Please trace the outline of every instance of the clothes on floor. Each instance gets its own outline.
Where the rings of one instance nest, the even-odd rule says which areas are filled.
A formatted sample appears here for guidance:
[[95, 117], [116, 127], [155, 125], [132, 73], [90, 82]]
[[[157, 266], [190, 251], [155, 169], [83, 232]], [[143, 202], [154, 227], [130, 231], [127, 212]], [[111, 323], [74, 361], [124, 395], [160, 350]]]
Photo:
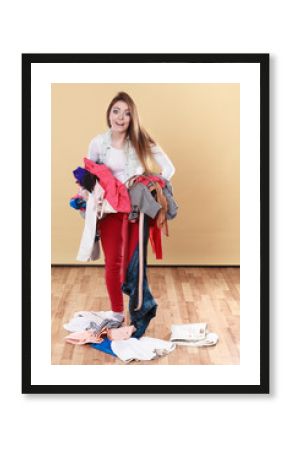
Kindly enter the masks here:
[[104, 322], [103, 328], [99, 330], [96, 329], [92, 330], [74, 332], [66, 336], [65, 337], [66, 342], [76, 345], [83, 345], [89, 343], [101, 343], [106, 337], [112, 341], [117, 340], [125, 340], [129, 339], [132, 335], [134, 330], [134, 326], [121, 326], [119, 323], [117, 326], [116, 322], [106, 322], [107, 318]]
[[130, 338], [135, 330], [134, 326], [132, 325], [128, 326], [122, 326], [116, 329], [117, 328], [108, 329], [107, 333], [107, 337], [112, 341], [119, 340], [126, 340]]
[[106, 337], [105, 337], [101, 343], [95, 343], [91, 344], [91, 347], [96, 349], [113, 356], [116, 357], [115, 353], [112, 351], [111, 346], [111, 340]]
[[73, 317], [69, 322], [64, 324], [63, 327], [68, 331], [73, 332], [77, 332], [90, 331], [99, 332], [105, 328], [117, 328], [121, 326], [123, 321], [123, 316], [118, 321], [118, 317], [114, 316], [105, 318], [98, 314], [98, 312], [88, 311], [81, 311], [75, 313]]
[[175, 343], [178, 345], [184, 345], [196, 347], [210, 346], [214, 345], [218, 342], [219, 338], [216, 333], [209, 332], [206, 323], [191, 323], [187, 324], [175, 324], [171, 326], [171, 334], [170, 341]]
[[105, 328], [98, 333], [94, 331], [87, 331], [75, 332], [70, 334], [65, 337], [66, 342], [69, 343], [76, 345], [83, 345], [89, 343], [101, 343], [103, 340], [107, 335], [107, 329]]
[[142, 360], [150, 360], [155, 359], [159, 357], [167, 355], [177, 347], [174, 343], [159, 339], [147, 337], [143, 337], [139, 339], [131, 338], [126, 340], [114, 341], [111, 342], [111, 348], [115, 355], [119, 357], [123, 362], [129, 362], [135, 360], [141, 361]]

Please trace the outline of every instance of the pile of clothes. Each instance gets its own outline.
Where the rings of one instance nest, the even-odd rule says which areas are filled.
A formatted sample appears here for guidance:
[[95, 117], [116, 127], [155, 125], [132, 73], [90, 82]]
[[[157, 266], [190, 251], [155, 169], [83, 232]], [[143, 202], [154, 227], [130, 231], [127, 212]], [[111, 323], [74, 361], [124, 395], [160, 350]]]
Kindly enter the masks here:
[[171, 335], [169, 341], [150, 337], [145, 337], [137, 338], [132, 336], [134, 329], [134, 325], [126, 326], [123, 325], [123, 318], [115, 314], [111, 311], [80, 311], [75, 313], [69, 322], [64, 324], [64, 328], [71, 333], [64, 337], [66, 342], [71, 344], [78, 345], [90, 344], [93, 348], [118, 358], [124, 362], [153, 360], [169, 354], [175, 349], [177, 345], [183, 345], [195, 347], [206, 347], [215, 345], [218, 341], [218, 335], [208, 331], [207, 323], [200, 323], [178, 324], [171, 326]]
[[[147, 244], [149, 240], [157, 259], [162, 259], [162, 233], [169, 237], [167, 220], [171, 220], [177, 216], [178, 206], [174, 198], [171, 183], [160, 175], [140, 175], [130, 178], [125, 184], [119, 181], [104, 163], [96, 163], [84, 157], [84, 167], [79, 167], [72, 172], [79, 186], [78, 192], [70, 201], [70, 205], [81, 212], [85, 222], [78, 253], [77, 260], [82, 261], [96, 260], [100, 258], [100, 233], [98, 229], [98, 221], [108, 213], [124, 212], [123, 231], [123, 246], [122, 291], [129, 296], [129, 310], [131, 323], [134, 327], [133, 337], [139, 338], [143, 335], [151, 320], [156, 314], [157, 304], [150, 291], [146, 274], [147, 262]], [[128, 228], [129, 222], [139, 222], [139, 241], [133, 254], [127, 260]]]
[[123, 326], [122, 320], [115, 316], [109, 311], [105, 312], [101, 311], [96, 312], [92, 311], [81, 311], [76, 313], [68, 323], [64, 324], [64, 328], [71, 333], [65, 337], [65, 341], [70, 344], [79, 345], [90, 344], [93, 348], [117, 357], [127, 363], [136, 360], [151, 360], [168, 354], [176, 348], [176, 344], [164, 340], [146, 337], [137, 338], [132, 336], [135, 329], [133, 325], [127, 326]]

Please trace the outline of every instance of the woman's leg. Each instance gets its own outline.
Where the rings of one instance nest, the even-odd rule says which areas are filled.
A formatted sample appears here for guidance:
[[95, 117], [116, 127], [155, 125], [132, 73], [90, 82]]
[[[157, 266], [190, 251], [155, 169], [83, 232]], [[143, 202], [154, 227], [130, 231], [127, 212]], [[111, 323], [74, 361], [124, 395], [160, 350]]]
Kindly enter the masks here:
[[110, 213], [98, 222], [100, 233], [101, 242], [104, 254], [105, 264], [105, 275], [107, 288], [111, 303], [112, 311], [118, 313], [123, 312], [123, 296], [121, 286], [122, 249], [122, 235], [123, 213]]

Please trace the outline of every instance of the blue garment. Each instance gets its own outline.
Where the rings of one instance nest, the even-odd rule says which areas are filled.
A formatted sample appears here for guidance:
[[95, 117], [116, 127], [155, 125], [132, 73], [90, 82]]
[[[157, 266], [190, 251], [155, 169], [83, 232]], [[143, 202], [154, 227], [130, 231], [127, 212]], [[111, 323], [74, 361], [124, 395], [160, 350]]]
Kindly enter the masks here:
[[131, 320], [131, 324], [135, 326], [136, 330], [132, 335], [132, 337], [139, 338], [144, 334], [146, 329], [148, 326], [151, 319], [156, 316], [157, 304], [150, 291], [147, 279], [146, 268], [147, 270], [147, 247], [149, 236], [149, 217], [144, 215], [143, 249], [144, 260], [143, 283], [143, 301], [142, 306], [138, 311], [134, 311], [138, 304], [138, 293], [139, 271], [139, 242], [137, 245], [127, 269], [125, 281], [122, 286], [122, 291], [129, 296], [129, 311]]
[[76, 198], [72, 198], [70, 201], [70, 206], [75, 209], [79, 210], [80, 209], [86, 209], [86, 200], [85, 200], [81, 198], [77, 197]]
[[89, 172], [88, 170], [81, 167], [79, 167], [73, 171], [73, 174], [77, 182], [84, 188], [90, 192], [92, 192], [96, 183], [96, 180], [99, 180], [97, 176]]
[[92, 347], [96, 349], [104, 352], [105, 353], [109, 354], [113, 356], [118, 356], [112, 351], [111, 346], [111, 339], [110, 341], [107, 337], [100, 343], [92, 343], [91, 346]]
[[82, 185], [83, 180], [86, 174], [87, 174], [87, 170], [81, 167], [79, 167], [73, 171], [74, 176], [79, 183], [80, 184]]

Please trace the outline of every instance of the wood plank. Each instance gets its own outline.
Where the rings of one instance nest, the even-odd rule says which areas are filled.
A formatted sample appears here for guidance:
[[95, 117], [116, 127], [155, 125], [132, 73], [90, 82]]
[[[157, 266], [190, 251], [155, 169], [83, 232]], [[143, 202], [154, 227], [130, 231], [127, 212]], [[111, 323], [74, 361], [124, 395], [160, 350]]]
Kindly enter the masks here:
[[[133, 362], [129, 364], [138, 365], [147, 364], [151, 365], [186, 364], [206, 365], [223, 364], [240, 364], [240, 269], [223, 267], [198, 268], [150, 267], [148, 271], [148, 280], [150, 288], [158, 304], [157, 315], [151, 322], [146, 332], [146, 336], [169, 340], [172, 324], [177, 324], [197, 322], [207, 322], [209, 330], [218, 334], [220, 339], [216, 346], [204, 348], [196, 348], [184, 346], [178, 346], [170, 355], [151, 361]], [[113, 365], [124, 364], [121, 360], [92, 348], [90, 345], [76, 346], [66, 343], [64, 338], [68, 333], [63, 327], [64, 323], [70, 320], [75, 312], [83, 310], [106, 310], [110, 309], [104, 276], [104, 267], [89, 267], [52, 267], [51, 275], [52, 293], [51, 315], [52, 321], [52, 353], [51, 358], [52, 364]], [[125, 310], [128, 311], [128, 296], [124, 295]], [[129, 313], [126, 311], [126, 324], [130, 323]]]

